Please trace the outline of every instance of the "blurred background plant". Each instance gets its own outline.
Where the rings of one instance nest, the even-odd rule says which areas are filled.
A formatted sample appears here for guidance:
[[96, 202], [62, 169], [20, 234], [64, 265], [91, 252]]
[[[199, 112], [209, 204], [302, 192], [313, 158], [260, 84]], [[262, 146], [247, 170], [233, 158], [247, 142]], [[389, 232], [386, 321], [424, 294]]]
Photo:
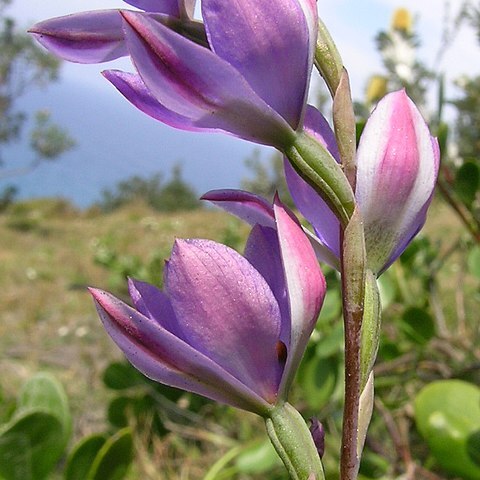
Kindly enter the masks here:
[[[126, 295], [126, 275], [161, 285], [163, 265], [175, 236], [211, 238], [242, 250], [248, 227], [216, 210], [199, 207], [195, 192], [184, 180], [179, 166], [166, 181], [162, 175], [130, 178], [104, 192], [95, 206], [81, 212], [62, 200], [15, 201], [11, 192], [4, 191], [5, 206], [0, 218], [0, 234], [5, 244], [1, 252], [0, 283], [4, 297], [0, 327], [0, 467], [1, 480], [82, 479], [197, 479], [282, 480], [287, 478], [255, 417], [149, 381], [124, 362], [103, 333], [84, 288], [88, 284], [107, 287], [116, 295]], [[384, 71], [372, 73], [363, 98], [355, 102], [359, 132], [375, 103], [387, 92], [403, 87], [420, 105], [439, 138], [442, 155], [440, 185], [424, 231], [380, 280], [383, 315], [382, 337], [375, 371], [376, 391], [375, 411], [360, 471], [362, 480], [480, 480], [480, 289], [480, 189], [479, 136], [480, 77], [474, 71], [471, 77], [458, 79], [454, 90], [447, 88], [436, 58], [428, 68], [419, 56], [420, 34], [409, 10], [395, 10], [390, 27], [375, 36]], [[326, 429], [325, 463], [329, 480], [337, 479], [343, 390], [343, 332], [337, 272], [324, 268], [329, 288], [319, 321], [298, 374], [291, 400], [306, 418], [318, 417]], [[247, 160], [251, 172], [242, 187], [271, 198], [276, 190], [287, 201], [280, 157], [263, 159], [257, 154]], [[441, 50], [447, 48], [458, 28], [474, 28], [480, 40], [480, 6], [468, 0], [457, 17], [446, 16]], [[43, 459], [39, 472], [13, 469], [16, 461], [25, 465], [41, 455]], [[48, 443], [54, 429], [61, 431], [54, 446]], [[37, 140], [47, 154], [51, 141]], [[49, 374], [32, 374], [45, 369]]]
[[[19, 105], [19, 99], [33, 88], [41, 88], [58, 79], [60, 66], [60, 61], [42, 49], [23, 28], [19, 27], [14, 19], [8, 15], [7, 9], [13, 0], [0, 0], [0, 45], [1, 49], [0, 60], [0, 179], [10, 178], [30, 172], [43, 162], [56, 161], [64, 153], [75, 146], [75, 142], [65, 129], [54, 123], [48, 110], [41, 110], [32, 113]], [[31, 159], [8, 158], [4, 153], [5, 147], [20, 140], [28, 128], [30, 140]], [[0, 209], [5, 208], [15, 198], [16, 188], [7, 185], [0, 194]]]

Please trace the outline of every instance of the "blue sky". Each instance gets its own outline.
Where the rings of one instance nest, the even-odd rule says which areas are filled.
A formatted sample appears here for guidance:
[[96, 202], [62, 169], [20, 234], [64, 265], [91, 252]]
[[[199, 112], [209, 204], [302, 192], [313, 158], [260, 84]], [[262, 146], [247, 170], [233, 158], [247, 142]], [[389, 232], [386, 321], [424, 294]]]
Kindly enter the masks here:
[[[130, 69], [129, 63], [124, 60], [110, 65], [90, 65], [64, 64], [60, 83], [28, 99], [30, 109], [45, 107], [77, 138], [78, 147], [56, 164], [46, 165], [18, 180], [23, 196], [56, 195], [66, 196], [83, 206], [92, 201], [102, 187], [110, 186], [119, 180], [134, 174], [147, 175], [159, 170], [167, 172], [176, 161], [182, 161], [185, 178], [196, 186], [199, 193], [211, 188], [236, 187], [246, 172], [243, 161], [257, 146], [219, 134], [195, 134], [174, 130], [142, 115], [126, 102], [99, 73], [104, 68]], [[318, 0], [319, 12], [336, 41], [350, 75], [354, 97], [362, 98], [368, 75], [382, 71], [374, 40], [375, 35], [380, 29], [387, 30], [393, 10], [401, 6], [409, 8], [415, 15], [422, 40], [421, 58], [431, 67], [435, 66], [445, 71], [450, 81], [463, 74], [476, 75], [479, 71], [471, 71], [471, 65], [480, 65], [480, 48], [472, 31], [464, 27], [459, 31], [452, 47], [446, 52], [441, 65], [433, 65], [439, 48], [446, 2], [442, 0], [361, 0]], [[127, 7], [121, 0], [43, 0], [39, 3], [28, 0], [16, 0], [8, 12], [16, 17], [19, 23], [26, 26], [43, 19], [86, 10]], [[463, 0], [449, 0], [451, 14], [457, 13]], [[268, 158], [268, 147], [261, 147], [263, 158]]]

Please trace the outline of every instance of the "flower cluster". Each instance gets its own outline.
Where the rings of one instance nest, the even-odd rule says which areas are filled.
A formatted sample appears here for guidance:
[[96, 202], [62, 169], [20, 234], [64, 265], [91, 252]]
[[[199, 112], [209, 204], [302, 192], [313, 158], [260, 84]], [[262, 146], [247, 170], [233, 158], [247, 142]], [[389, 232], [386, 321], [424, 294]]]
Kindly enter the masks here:
[[[375, 279], [393, 263], [423, 226], [438, 175], [439, 148], [417, 108], [403, 91], [390, 93], [381, 100], [366, 123], [356, 152], [356, 182], [344, 175], [338, 164], [343, 145], [317, 108], [307, 105], [310, 77], [316, 50], [318, 21], [316, 0], [201, 0], [202, 22], [194, 20], [195, 0], [125, 0], [136, 9], [106, 10], [81, 13], [44, 21], [30, 29], [40, 43], [60, 57], [74, 62], [98, 63], [129, 55], [136, 72], [106, 70], [102, 74], [134, 105], [149, 116], [176, 128], [194, 131], [219, 131], [261, 144], [271, 145], [284, 154], [310, 156], [301, 166], [285, 157], [285, 176], [296, 207], [310, 223], [314, 232], [305, 229], [276, 197], [274, 203], [240, 190], [214, 190], [203, 197], [247, 221], [252, 227], [243, 256], [226, 246], [207, 240], [177, 240], [165, 269], [165, 290], [134, 280], [128, 281], [133, 308], [100, 289], [90, 289], [105, 328], [133, 365], [152, 379], [266, 416], [268, 430], [289, 472], [303, 471], [307, 478], [321, 478], [321, 465], [304, 449], [292, 447], [293, 464], [288, 453], [285, 424], [298, 426], [296, 415], [279, 409], [284, 403], [321, 308], [326, 288], [318, 259], [338, 268], [343, 251], [342, 232], [355, 213], [362, 218], [365, 263]], [[339, 202], [345, 208], [332, 212]], [[323, 450], [323, 436], [316, 446]], [[299, 460], [301, 451], [307, 460]], [[374, 359], [375, 348], [368, 354]]]
[[193, 10], [193, 1], [188, 2], [144, 0], [130, 3], [147, 11], [143, 12], [120, 10], [89, 12], [48, 20], [35, 25], [31, 30], [43, 45], [62, 58], [78, 62], [91, 63], [107, 61], [129, 53], [138, 74], [109, 70], [104, 72], [105, 77], [131, 102], [142, 111], [156, 119], [180, 129], [200, 131], [223, 131], [259, 143], [282, 147], [292, 141], [294, 131], [301, 126], [307, 95], [316, 37], [317, 10], [315, 0], [284, 0], [273, 2], [266, 0], [226, 2], [222, 0], [204, 0], [201, 5], [207, 44], [198, 41], [202, 36], [192, 34], [193, 24], [189, 17]]

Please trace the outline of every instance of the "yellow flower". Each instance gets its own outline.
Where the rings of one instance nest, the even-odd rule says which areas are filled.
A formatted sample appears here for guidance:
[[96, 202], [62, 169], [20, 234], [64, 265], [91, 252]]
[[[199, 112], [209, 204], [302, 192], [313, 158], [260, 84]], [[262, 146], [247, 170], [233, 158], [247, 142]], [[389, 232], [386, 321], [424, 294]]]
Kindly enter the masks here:
[[405, 8], [399, 8], [395, 10], [395, 11], [392, 17], [391, 27], [393, 31], [394, 30], [406, 33], [411, 33], [413, 21], [410, 11]]

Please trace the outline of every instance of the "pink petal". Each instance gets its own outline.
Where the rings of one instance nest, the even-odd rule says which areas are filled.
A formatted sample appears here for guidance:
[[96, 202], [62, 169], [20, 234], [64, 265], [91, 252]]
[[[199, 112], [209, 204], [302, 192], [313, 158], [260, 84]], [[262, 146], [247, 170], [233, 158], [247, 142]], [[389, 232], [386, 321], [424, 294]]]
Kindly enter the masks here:
[[164, 328], [182, 340], [184, 337], [180, 329], [169, 299], [160, 289], [150, 284], [136, 280], [130, 279], [128, 281], [129, 293], [136, 309], [142, 314], [159, 323]]
[[367, 122], [360, 141], [357, 157], [358, 170], [356, 195], [365, 223], [366, 245], [370, 268], [377, 272], [382, 271], [387, 263], [391, 262], [393, 253], [399, 254], [399, 245], [404, 249], [408, 242], [418, 231], [424, 220], [424, 207], [431, 199], [438, 172], [438, 153], [427, 126], [420, 113], [403, 90], [389, 94], [381, 100]]
[[316, 322], [326, 293], [326, 285], [324, 277], [321, 271], [312, 246], [297, 221], [277, 200], [274, 205], [274, 209], [285, 277], [290, 308], [291, 325], [290, 330], [290, 341], [287, 347], [287, 361], [279, 393], [280, 397], [287, 392], [302, 358], [307, 344]]
[[281, 314], [281, 321], [280, 340], [287, 346], [290, 340], [290, 312], [286, 289], [286, 285], [278, 237], [276, 229], [262, 226], [257, 223], [253, 228], [248, 238], [244, 253], [245, 257], [260, 274], [264, 277], [271, 289], [279, 305]]

